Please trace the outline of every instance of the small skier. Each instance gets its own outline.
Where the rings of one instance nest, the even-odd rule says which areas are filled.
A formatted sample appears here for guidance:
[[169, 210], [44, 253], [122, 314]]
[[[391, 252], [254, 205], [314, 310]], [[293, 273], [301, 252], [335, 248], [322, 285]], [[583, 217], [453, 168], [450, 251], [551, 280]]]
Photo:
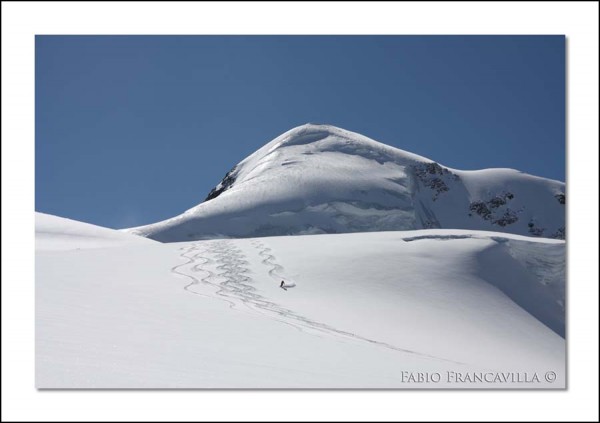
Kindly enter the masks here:
[[280, 285], [280, 289], [281, 288], [287, 291], [287, 287], [286, 289], [285, 284], [283, 280], [282, 280]]

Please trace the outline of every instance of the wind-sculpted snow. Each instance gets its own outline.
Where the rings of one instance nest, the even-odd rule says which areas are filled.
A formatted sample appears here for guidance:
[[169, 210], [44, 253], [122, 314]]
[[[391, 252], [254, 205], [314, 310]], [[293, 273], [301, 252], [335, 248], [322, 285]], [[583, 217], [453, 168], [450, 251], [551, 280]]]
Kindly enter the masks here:
[[473, 232], [461, 234], [444, 234], [440, 233], [403, 237], [404, 242], [427, 240], [448, 241], [466, 239], [489, 239], [495, 242], [479, 254], [480, 271], [485, 280], [498, 288], [518, 304], [562, 337], [565, 337], [565, 283], [566, 255], [564, 242], [535, 242], [531, 238], [508, 236], [490, 236], [489, 234]]
[[465, 239], [469, 239], [474, 237], [471, 235], [420, 235], [422, 236], [407, 237], [402, 240], [409, 242], [421, 240], [448, 240]]
[[210, 192], [203, 203], [174, 218], [154, 224], [130, 229], [128, 231], [163, 242], [171, 242], [226, 237], [236, 238], [285, 235], [339, 233], [439, 228], [489, 230], [526, 235], [564, 238], [564, 183], [532, 176], [510, 169], [492, 169], [477, 171], [462, 171], [449, 168], [426, 158], [380, 143], [359, 134], [331, 126], [307, 124], [284, 133], [233, 167]]
[[525, 241], [495, 237], [497, 244], [482, 252], [480, 258], [482, 275], [491, 283], [495, 285], [514, 301], [561, 336], [565, 337], [565, 308], [566, 256], [564, 243], [552, 244], [541, 244], [529, 241]]

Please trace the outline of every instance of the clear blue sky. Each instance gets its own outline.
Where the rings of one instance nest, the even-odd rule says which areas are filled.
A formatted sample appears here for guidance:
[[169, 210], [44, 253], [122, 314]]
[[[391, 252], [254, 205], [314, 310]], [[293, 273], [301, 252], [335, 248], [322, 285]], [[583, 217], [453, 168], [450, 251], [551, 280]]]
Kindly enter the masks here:
[[145, 224], [171, 217], [201, 202], [232, 166], [284, 131], [307, 122], [334, 124], [458, 169], [506, 167], [565, 181], [565, 38], [561, 36], [512, 37], [322, 36], [279, 37], [235, 36], [36, 36], [36, 210], [114, 228]]

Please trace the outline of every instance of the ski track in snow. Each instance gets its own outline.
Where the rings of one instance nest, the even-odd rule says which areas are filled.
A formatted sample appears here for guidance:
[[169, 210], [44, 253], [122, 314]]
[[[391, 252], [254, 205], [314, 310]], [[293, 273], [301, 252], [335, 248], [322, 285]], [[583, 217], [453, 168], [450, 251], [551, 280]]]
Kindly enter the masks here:
[[[189, 279], [192, 281], [183, 287], [183, 289], [193, 294], [201, 296], [207, 298], [214, 298], [208, 295], [202, 294], [192, 289], [194, 286], [200, 283], [208, 283], [204, 280], [206, 277], [199, 280], [199, 279], [186, 273], [180, 271], [178, 269], [189, 265], [195, 263], [195, 258], [189, 257], [185, 254], [193, 251], [197, 248], [195, 246], [190, 248], [183, 247], [179, 249], [184, 252], [179, 256], [187, 260], [187, 262], [175, 266], [171, 268], [171, 272]], [[195, 264], [192, 268], [193, 271], [197, 271], [196, 269], [199, 264]], [[207, 277], [212, 276], [212, 272], [205, 270], [204, 271], [208, 273]], [[203, 264], [208, 264], [209, 262], [208, 260]], [[229, 303], [232, 305], [234, 303]]]
[[[239, 311], [245, 311], [239, 307], [240, 303], [251, 310], [266, 315], [260, 309], [273, 311], [277, 304], [268, 301], [254, 292], [255, 288], [248, 284], [252, 279], [243, 274], [249, 270], [241, 266], [247, 261], [241, 259], [242, 253], [236, 248], [228, 250], [223, 241], [211, 243], [205, 250], [198, 250], [196, 243], [191, 247], [181, 247], [183, 253], [179, 256], [187, 260], [187, 262], [176, 266], [171, 269], [176, 274], [189, 278], [191, 282], [184, 286], [184, 290], [203, 297], [220, 300], [228, 304], [229, 308]], [[206, 285], [214, 290], [215, 297], [197, 292], [192, 288], [200, 284]], [[187, 266], [194, 272], [203, 272], [207, 274], [200, 279], [190, 274], [181, 272], [177, 269]], [[294, 327], [303, 332], [301, 327], [266, 314], [270, 318]], [[224, 271], [218, 274], [204, 268], [210, 264], [216, 265], [216, 268]], [[216, 260], [210, 259], [207, 255], [215, 256]], [[214, 281], [218, 278], [225, 280], [219, 282]], [[203, 260], [203, 263], [196, 263], [198, 259]], [[191, 257], [187, 254], [195, 252]]]
[[265, 246], [259, 241], [255, 241], [251, 244], [256, 248], [259, 249], [259, 256], [263, 257], [262, 263], [267, 266], [272, 266], [268, 273], [273, 279], [279, 280], [284, 278], [281, 274], [284, 270], [282, 266], [275, 262], [275, 256], [269, 253], [272, 251], [271, 248]]
[[[263, 297], [252, 284], [252, 278], [246, 274], [249, 270], [243, 252], [228, 240], [209, 241], [204, 250], [200, 250], [197, 244], [193, 244], [189, 247], [182, 247], [180, 257], [188, 261], [171, 268], [172, 273], [191, 279], [183, 289], [193, 294], [223, 301], [232, 309], [243, 311], [240, 306], [243, 306], [266, 317], [291, 326], [300, 331], [316, 336], [323, 334], [346, 340], [350, 339], [364, 342], [400, 352], [443, 361], [461, 365], [466, 364], [460, 362], [395, 346], [384, 342], [378, 341], [349, 332], [309, 319]], [[275, 280], [286, 279], [283, 275], [285, 268], [276, 262], [276, 257], [271, 253], [271, 249], [259, 241], [254, 241], [250, 244], [257, 249], [264, 265], [270, 267], [267, 274]], [[215, 297], [198, 292], [193, 288], [201, 284], [214, 290]], [[194, 273], [202, 272], [206, 275], [200, 278], [181, 270], [187, 267]], [[215, 273], [207, 269], [207, 265], [213, 265], [222, 272]], [[214, 260], [206, 256], [213, 256]]]

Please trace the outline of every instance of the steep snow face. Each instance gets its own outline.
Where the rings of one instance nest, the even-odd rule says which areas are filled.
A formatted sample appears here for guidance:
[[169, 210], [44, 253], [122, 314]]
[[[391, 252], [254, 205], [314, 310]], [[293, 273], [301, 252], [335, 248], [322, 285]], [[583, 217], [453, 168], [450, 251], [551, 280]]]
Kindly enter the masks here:
[[61, 250], [77, 250], [95, 248], [101, 248], [134, 244], [135, 245], [143, 245], [156, 244], [151, 240], [107, 228], [102, 227], [52, 215], [36, 212], [35, 219], [36, 251]]
[[264, 146], [231, 169], [224, 178], [208, 195], [204, 202], [176, 217], [154, 224], [128, 229], [130, 232], [165, 242], [183, 241], [217, 237], [248, 237], [280, 235], [337, 233], [437, 228], [452, 228], [499, 231], [531, 236], [564, 238], [565, 185], [561, 182], [532, 176], [510, 169], [492, 169], [477, 171], [461, 171], [448, 168], [429, 159], [388, 146], [356, 133], [331, 126], [307, 124], [290, 130]]

